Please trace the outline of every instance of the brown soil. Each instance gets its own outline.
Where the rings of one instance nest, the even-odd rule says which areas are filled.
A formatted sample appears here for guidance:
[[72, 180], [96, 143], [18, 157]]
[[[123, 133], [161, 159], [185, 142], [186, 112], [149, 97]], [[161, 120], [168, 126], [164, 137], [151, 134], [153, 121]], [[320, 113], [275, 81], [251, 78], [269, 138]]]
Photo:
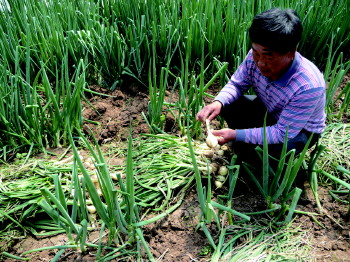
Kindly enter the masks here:
[[120, 90], [115, 90], [114, 92], [110, 92], [97, 86], [90, 86], [91, 90], [103, 94], [100, 96], [96, 95], [88, 97], [90, 105], [85, 104], [85, 109], [83, 109], [83, 116], [85, 119], [98, 122], [100, 124], [90, 123], [86, 123], [84, 126], [84, 130], [88, 132], [92, 131], [99, 143], [103, 144], [113, 140], [116, 141], [124, 140], [130, 135], [130, 126], [132, 126], [133, 135], [141, 133], [149, 133], [149, 129], [140, 112], [147, 114], [148, 97], [145, 93], [137, 91], [136, 88], [130, 87], [127, 93]]
[[[180, 207], [170, 215], [159, 221], [144, 228], [144, 235], [155, 258], [159, 258], [159, 261], [210, 261], [210, 256], [201, 256], [201, 251], [209, 245], [206, 236], [199, 230], [195, 230], [198, 223], [200, 211], [195, 188], [192, 188]], [[133, 88], [126, 91], [117, 90], [113, 92], [109, 92], [94, 85], [93, 90], [111, 96], [91, 96], [89, 100], [96, 110], [86, 107], [83, 114], [86, 119], [99, 122], [99, 125], [89, 123], [84, 126], [84, 130], [91, 130], [101, 144], [107, 144], [112, 141], [123, 141], [128, 137], [131, 123], [134, 136], [140, 133], [148, 133], [149, 129], [140, 112], [147, 113], [148, 96], [144, 93], [140, 92]], [[309, 232], [311, 249], [310, 261], [350, 261], [349, 228], [349, 218], [347, 214], [347, 206], [340, 204], [330, 197], [327, 188], [320, 187], [319, 192], [321, 203], [325, 211], [321, 215], [315, 216], [320, 225], [309, 215], [297, 215], [293, 223], [302, 227]], [[258, 210], [264, 204], [255, 187], [241, 180], [234, 198], [233, 208], [240, 212]], [[64, 234], [48, 238], [35, 238], [30, 236], [16, 244], [9, 252], [18, 255], [25, 251], [41, 247], [63, 244], [68, 240]], [[320, 213], [307, 182], [305, 183], [302, 198], [299, 202], [298, 209], [304, 211]], [[83, 255], [69, 249], [59, 261], [94, 261], [94, 255], [88, 252]], [[53, 258], [56, 250], [48, 250], [33, 254], [31, 261], [48, 261]], [[91, 242], [98, 238], [98, 231], [91, 233], [89, 237]], [[4, 261], [16, 261], [11, 258]]]

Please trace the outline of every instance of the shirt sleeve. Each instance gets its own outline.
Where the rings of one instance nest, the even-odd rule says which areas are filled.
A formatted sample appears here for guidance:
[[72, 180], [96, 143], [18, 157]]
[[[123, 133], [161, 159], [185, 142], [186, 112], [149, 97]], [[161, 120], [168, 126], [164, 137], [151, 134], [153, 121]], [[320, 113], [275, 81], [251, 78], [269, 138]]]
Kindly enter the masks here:
[[251, 87], [251, 78], [249, 72], [251, 65], [253, 61], [251, 51], [250, 51], [242, 63], [231, 77], [227, 84], [226, 84], [215, 98], [214, 100], [221, 102], [223, 106], [230, 104], [239, 98], [246, 91]]

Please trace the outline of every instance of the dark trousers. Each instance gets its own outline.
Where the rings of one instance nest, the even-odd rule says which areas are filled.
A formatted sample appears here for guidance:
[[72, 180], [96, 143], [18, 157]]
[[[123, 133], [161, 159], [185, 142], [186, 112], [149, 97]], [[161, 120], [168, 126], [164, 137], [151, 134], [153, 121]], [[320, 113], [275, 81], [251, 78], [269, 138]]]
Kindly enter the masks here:
[[[264, 120], [267, 109], [260, 100], [260, 99], [253, 95], [243, 96], [233, 103], [227, 106], [223, 107], [221, 115], [227, 123], [228, 127], [234, 129], [242, 129], [258, 127], [264, 127]], [[258, 145], [241, 142], [233, 142], [233, 150], [246, 162], [255, 162], [257, 155], [255, 149]], [[296, 150], [296, 155], [301, 153], [312, 133], [309, 132], [303, 129], [297, 136], [292, 139], [289, 139], [287, 145], [287, 151], [294, 149]], [[283, 147], [283, 143], [279, 144], [272, 144], [268, 145], [268, 149], [269, 155], [279, 159]], [[276, 124], [276, 120], [267, 113], [266, 126], [268, 126]], [[317, 141], [319, 137], [319, 134], [314, 134], [310, 143], [309, 147], [313, 146]], [[264, 145], [260, 145], [261, 149]]]

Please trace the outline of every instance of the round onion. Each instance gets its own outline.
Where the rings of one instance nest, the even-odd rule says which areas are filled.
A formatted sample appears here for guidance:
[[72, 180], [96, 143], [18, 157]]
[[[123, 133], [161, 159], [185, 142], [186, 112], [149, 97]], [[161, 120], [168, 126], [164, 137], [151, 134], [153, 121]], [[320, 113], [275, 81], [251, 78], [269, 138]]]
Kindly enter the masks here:
[[225, 176], [228, 174], [228, 170], [226, 166], [221, 166], [218, 173], [220, 174], [218, 175]]
[[227, 179], [223, 176], [220, 175], [216, 177], [216, 180], [220, 182], [223, 182]]
[[217, 188], [221, 188], [223, 184], [223, 183], [219, 181], [215, 181], [214, 183]]

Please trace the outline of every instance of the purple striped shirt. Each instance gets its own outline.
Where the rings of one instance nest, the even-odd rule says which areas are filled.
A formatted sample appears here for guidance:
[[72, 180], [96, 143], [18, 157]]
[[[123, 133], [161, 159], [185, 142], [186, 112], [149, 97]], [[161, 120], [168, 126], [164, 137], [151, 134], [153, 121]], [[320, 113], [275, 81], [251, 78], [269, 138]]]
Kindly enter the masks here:
[[[289, 139], [293, 138], [303, 129], [310, 132], [321, 133], [324, 131], [326, 118], [325, 111], [325, 82], [322, 74], [314, 64], [297, 52], [291, 67], [281, 78], [275, 81], [269, 81], [266, 77], [261, 74], [254, 61], [252, 55], [252, 50], [250, 50], [247, 56], [226, 85], [222, 89], [215, 99], [221, 102], [224, 106], [233, 102], [252, 86], [256, 94], [264, 104], [269, 112], [277, 121], [276, 125], [266, 127], [267, 140], [268, 144], [274, 144], [283, 143], [287, 126], [289, 126], [288, 133]], [[263, 127], [259, 128], [241, 129], [236, 130], [236, 141], [240, 141], [252, 144], [263, 144]]]

